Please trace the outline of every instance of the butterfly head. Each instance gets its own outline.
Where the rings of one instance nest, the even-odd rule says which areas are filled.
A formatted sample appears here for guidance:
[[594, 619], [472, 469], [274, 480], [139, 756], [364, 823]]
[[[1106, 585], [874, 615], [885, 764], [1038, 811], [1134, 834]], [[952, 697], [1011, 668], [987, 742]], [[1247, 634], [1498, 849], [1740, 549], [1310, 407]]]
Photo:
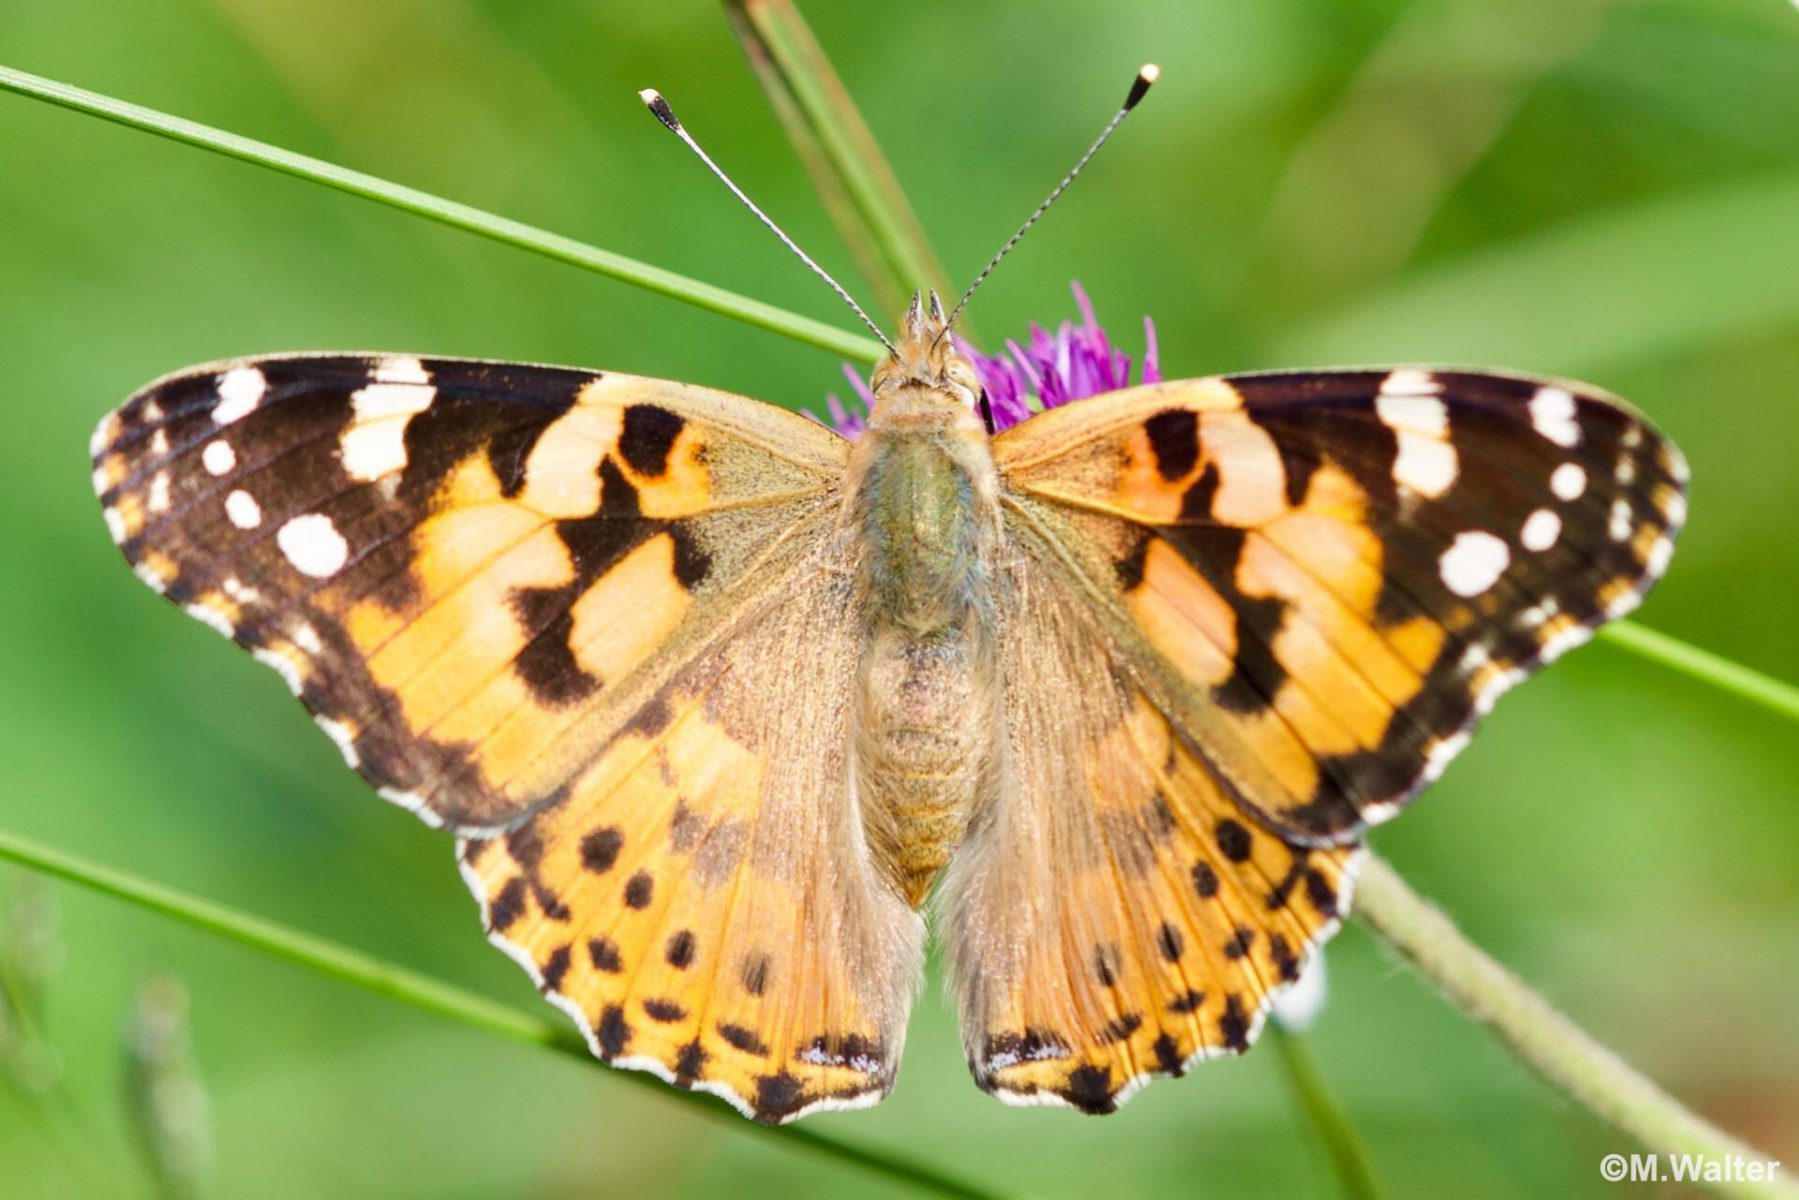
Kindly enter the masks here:
[[954, 347], [941, 299], [932, 290], [927, 310], [920, 295], [915, 294], [902, 323], [901, 334], [889, 355], [876, 367], [870, 382], [877, 406], [905, 395], [908, 408], [934, 401], [952, 400], [965, 410], [973, 411], [982, 388], [973, 362]]

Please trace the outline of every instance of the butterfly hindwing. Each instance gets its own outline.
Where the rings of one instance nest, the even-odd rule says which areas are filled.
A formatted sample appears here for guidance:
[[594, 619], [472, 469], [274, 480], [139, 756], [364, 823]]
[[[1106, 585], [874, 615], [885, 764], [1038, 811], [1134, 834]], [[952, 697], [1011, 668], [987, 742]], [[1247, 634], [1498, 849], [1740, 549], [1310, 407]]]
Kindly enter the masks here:
[[1676, 450], [1618, 400], [1576, 385], [1514, 376], [1409, 369], [1268, 374], [1147, 385], [1054, 409], [998, 436], [994, 447], [1015, 519], [1044, 539], [1075, 574], [1127, 658], [1144, 671], [1158, 705], [1244, 808], [1288, 838], [1313, 845], [1341, 844], [1394, 813], [1447, 765], [1500, 692], [1634, 606], [1664, 568], [1685, 512], [1685, 467]]
[[506, 825], [555, 796], [568, 777], [620, 729], [680, 662], [720, 635], [808, 539], [818, 539], [847, 455], [843, 440], [794, 414], [690, 385], [551, 367], [391, 356], [270, 357], [198, 368], [153, 383], [104, 420], [94, 439], [95, 483], [116, 541], [144, 580], [278, 669], [366, 779], [432, 823], [478, 831]]
[[976, 816], [940, 892], [968, 1059], [979, 1085], [1011, 1104], [1063, 1103], [1089, 1112], [1109, 1112], [1150, 1079], [1181, 1074], [1198, 1060], [1247, 1050], [1277, 993], [1296, 980], [1315, 948], [1333, 933], [1348, 902], [1357, 847], [1297, 848], [1245, 815], [1211, 770], [1139, 685], [1057, 553], [1028, 527], [1015, 527], [1012, 558], [998, 579], [1007, 744], [1000, 787]]
[[596, 1054], [615, 1065], [647, 1069], [676, 1084], [717, 1093], [754, 1119], [777, 1124], [821, 1108], [859, 1107], [880, 1100], [892, 1086], [920, 964], [923, 922], [871, 863], [848, 791], [849, 696], [860, 646], [849, 574], [836, 554], [801, 563], [783, 582], [779, 599], [746, 619], [732, 639], [686, 665], [632, 726], [569, 784], [563, 797], [502, 837], [461, 844], [464, 875], [481, 898], [490, 933], [580, 1025]]

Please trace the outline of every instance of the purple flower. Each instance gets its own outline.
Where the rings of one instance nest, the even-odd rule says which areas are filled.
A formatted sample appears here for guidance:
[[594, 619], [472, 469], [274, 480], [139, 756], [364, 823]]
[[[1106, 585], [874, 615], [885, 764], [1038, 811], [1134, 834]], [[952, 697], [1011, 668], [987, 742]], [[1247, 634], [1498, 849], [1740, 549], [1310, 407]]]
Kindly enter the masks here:
[[[955, 345], [972, 362], [988, 395], [996, 431], [1015, 425], [1039, 411], [1139, 383], [1160, 382], [1154, 321], [1144, 318], [1146, 344], [1139, 379], [1132, 381], [1133, 358], [1114, 347], [1097, 321], [1088, 297], [1077, 282], [1071, 285], [1082, 323], [1066, 320], [1051, 334], [1033, 322], [1026, 345], [1008, 338], [1005, 354], [989, 357], [958, 336]], [[825, 398], [832, 428], [852, 439], [862, 434], [873, 398], [863, 377], [846, 363], [843, 370], [854, 391], [847, 406], [834, 392]]]

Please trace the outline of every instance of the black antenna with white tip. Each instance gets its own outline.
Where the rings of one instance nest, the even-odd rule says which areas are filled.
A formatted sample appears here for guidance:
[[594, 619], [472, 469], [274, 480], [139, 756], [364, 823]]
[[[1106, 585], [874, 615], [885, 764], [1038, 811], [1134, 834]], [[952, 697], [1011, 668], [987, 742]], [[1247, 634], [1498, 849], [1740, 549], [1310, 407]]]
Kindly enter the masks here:
[[821, 266], [802, 249], [758, 206], [752, 201], [708, 155], [685, 129], [667, 102], [655, 88], [645, 88], [638, 93], [640, 97], [663, 126], [683, 141], [706, 166], [778, 239], [814, 273], [831, 287], [891, 353], [896, 352], [893, 344], [850, 294]]
[[1143, 98], [1159, 76], [1159, 67], [1151, 62], [1140, 68], [1122, 105], [1097, 138], [1041, 204], [983, 268], [958, 301], [945, 324], [946, 332], [979, 287], [1085, 168], [1122, 122]]

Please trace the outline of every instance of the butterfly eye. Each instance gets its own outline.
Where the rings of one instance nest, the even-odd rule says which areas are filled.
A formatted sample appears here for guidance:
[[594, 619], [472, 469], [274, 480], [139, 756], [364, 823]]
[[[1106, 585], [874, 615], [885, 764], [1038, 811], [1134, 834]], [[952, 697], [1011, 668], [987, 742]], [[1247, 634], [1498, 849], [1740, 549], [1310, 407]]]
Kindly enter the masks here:
[[978, 377], [972, 367], [965, 361], [958, 358], [951, 361], [944, 370], [944, 378], [947, 385], [959, 393], [965, 393], [965, 398], [971, 405], [981, 390], [981, 385]]

